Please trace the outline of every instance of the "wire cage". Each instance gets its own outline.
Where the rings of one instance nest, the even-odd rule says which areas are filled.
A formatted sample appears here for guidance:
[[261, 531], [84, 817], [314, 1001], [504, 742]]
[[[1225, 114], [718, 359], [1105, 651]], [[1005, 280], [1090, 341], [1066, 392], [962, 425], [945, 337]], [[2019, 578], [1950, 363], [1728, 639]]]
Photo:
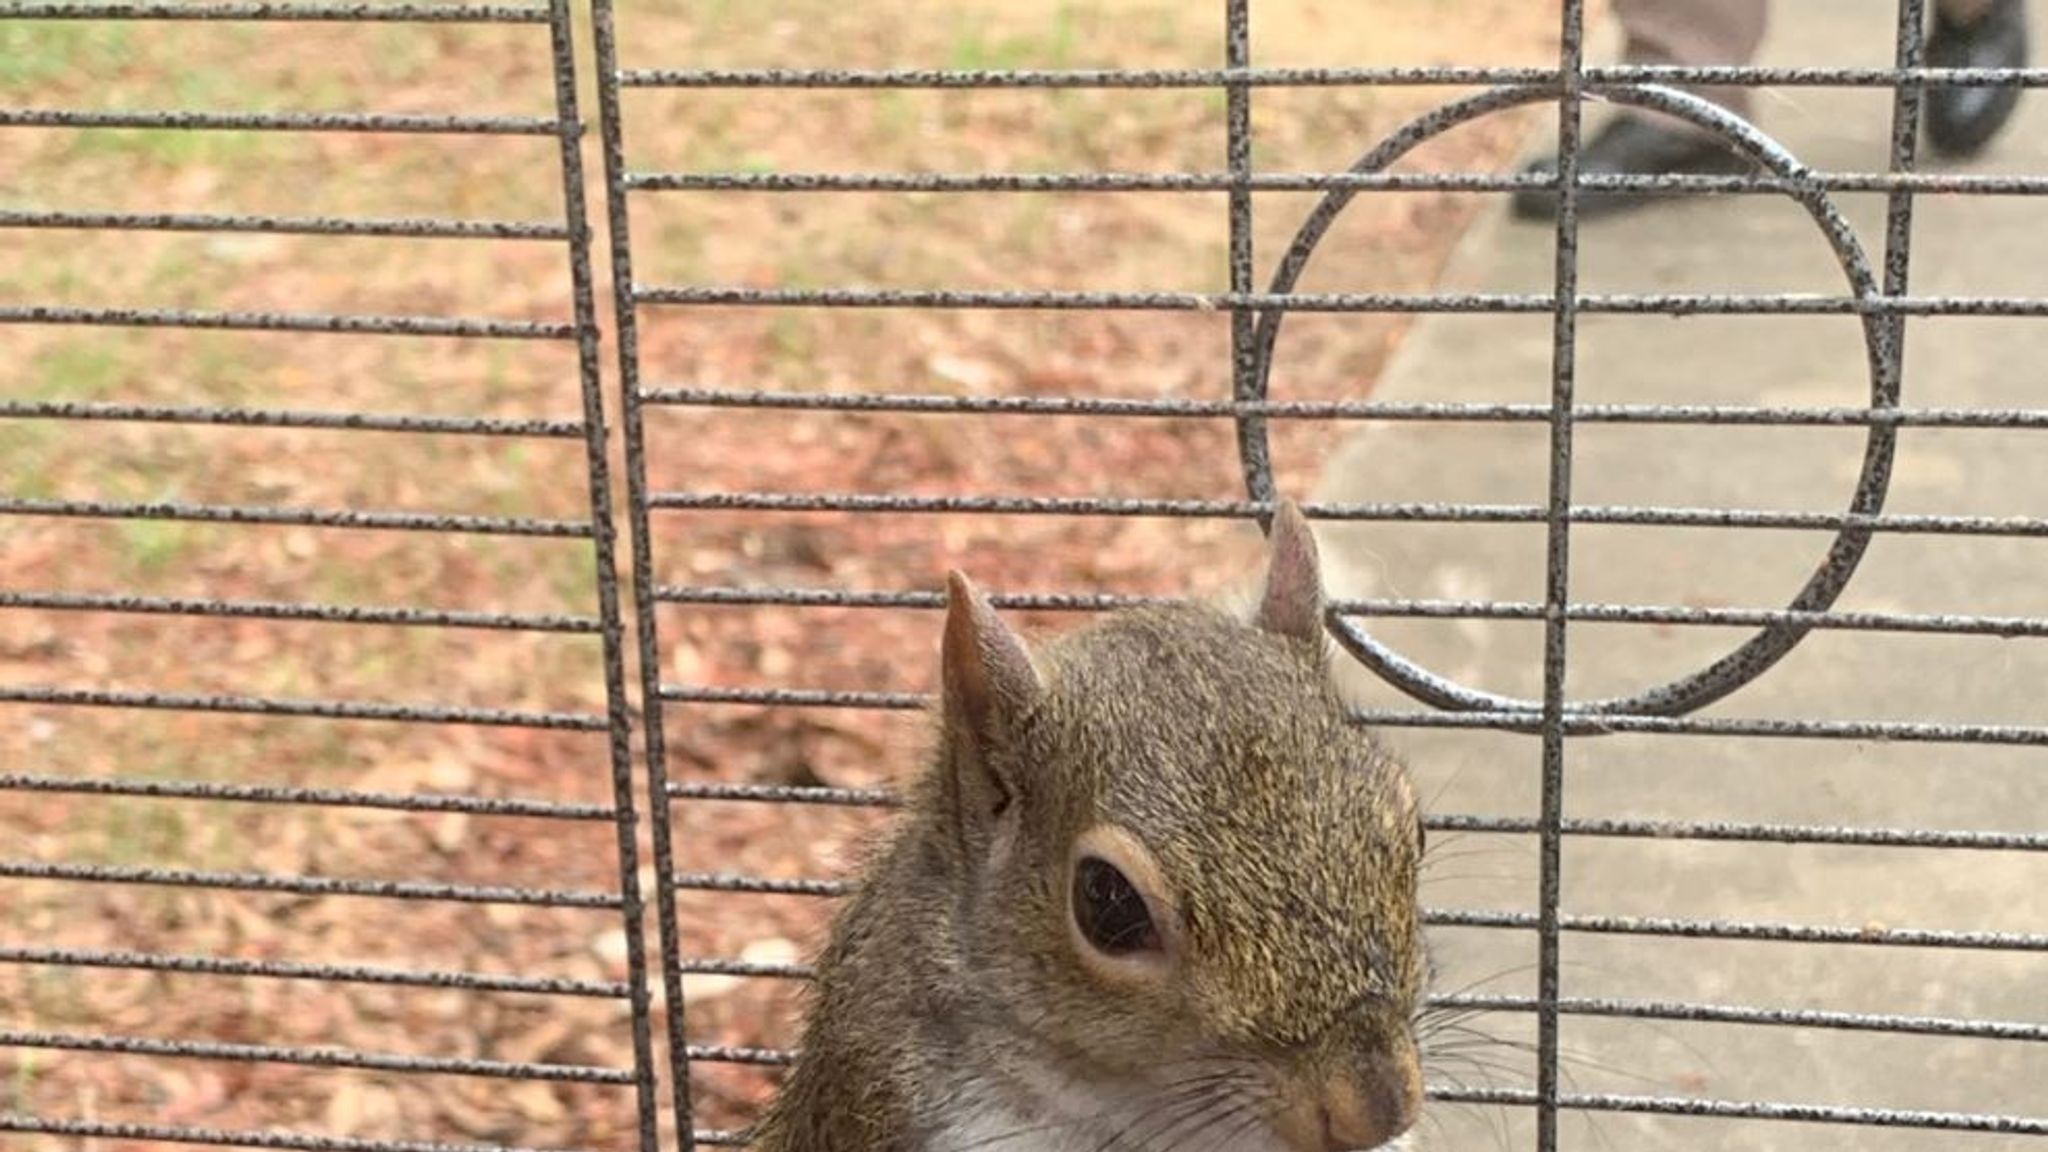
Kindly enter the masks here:
[[[8, 432], [5, 735], [6, 1058], [11, 1089], [0, 1127], [31, 1146], [205, 1144], [300, 1148], [441, 1146], [465, 1135], [498, 1145], [653, 1142], [655, 1130], [632, 758], [575, 59], [569, 5], [33, 3], [5, 10], [9, 87], [39, 106], [0, 110], [8, 135]], [[465, 62], [467, 84], [429, 84], [441, 56]], [[393, 111], [309, 107], [381, 96]], [[175, 101], [240, 99], [239, 106], [167, 109]]]
[[[1301, 498], [1324, 546], [1346, 687], [1423, 785], [1440, 854], [1423, 890], [1454, 1033], [1430, 1059], [1424, 1147], [2031, 1147], [2048, 1129], [2048, 932], [2041, 507], [2038, 213], [2048, 164], [2021, 120], [1986, 163], [1923, 161], [1921, 105], [1944, 87], [2048, 85], [2048, 71], [1927, 68], [1928, 3], [1785, 5], [1763, 62], [1697, 67], [1602, 64], [1597, 5], [1379, 5], [1370, 23], [1313, 0], [912, 5], [800, 3], [20, 0], [0, 11], [0, 341], [0, 829], [0, 1131], [35, 1148], [202, 1145], [362, 1151], [737, 1146], [790, 1056], [809, 949], [920, 750], [944, 568], [965, 567], [1032, 628], [1161, 597], [1231, 594], [1276, 497]], [[1581, 142], [1619, 107], [1685, 120], [1750, 161], [1750, 175], [1621, 177], [1579, 171]], [[1508, 226], [1486, 204], [1554, 187], [1559, 206], [1544, 225]], [[1530, 130], [1554, 123], [1561, 176], [1511, 174]], [[1586, 219], [1587, 204], [1623, 192], [1674, 201], [1626, 222]], [[1686, 91], [1698, 84], [1750, 91], [1758, 124]]]

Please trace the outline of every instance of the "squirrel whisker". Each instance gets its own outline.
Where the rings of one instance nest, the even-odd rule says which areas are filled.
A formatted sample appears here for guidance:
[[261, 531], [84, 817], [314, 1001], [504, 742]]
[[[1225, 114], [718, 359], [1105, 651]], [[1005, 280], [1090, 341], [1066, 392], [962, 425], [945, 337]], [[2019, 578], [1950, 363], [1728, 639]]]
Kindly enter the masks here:
[[1216, 1113], [1226, 1114], [1233, 1106], [1231, 1093], [1187, 1092], [1151, 1107], [1096, 1146], [1093, 1152], [1108, 1152], [1124, 1144], [1125, 1137], [1135, 1134], [1137, 1129], [1165, 1114], [1165, 1127], [1139, 1138], [1128, 1148], [1149, 1149], [1192, 1123], [1198, 1129], [1212, 1122]]
[[1234, 1109], [1226, 1112], [1210, 1124], [1219, 1125], [1226, 1123], [1236, 1114], [1241, 1114], [1242, 1118], [1236, 1125], [1222, 1130], [1218, 1134], [1220, 1138], [1206, 1147], [1213, 1149], [1227, 1148], [1230, 1142], [1258, 1123], [1262, 1119], [1251, 1101], [1237, 1102]]
[[[1226, 1123], [1234, 1116], [1242, 1114], [1255, 1123], [1261, 1116], [1260, 1107], [1271, 1100], [1271, 1091], [1257, 1080], [1240, 1076], [1217, 1098], [1224, 1106], [1218, 1114], [1202, 1117], [1195, 1134], [1212, 1131], [1219, 1125]], [[1172, 1147], [1162, 1143], [1159, 1147]]]
[[[1083, 1115], [1022, 1125], [951, 1148], [948, 1152], [973, 1152], [1039, 1134], [1079, 1128], [1102, 1121], [1110, 1114], [1111, 1108], [1103, 1107]], [[1235, 1072], [1222, 1071], [1192, 1075], [1166, 1082], [1158, 1086], [1162, 1091], [1172, 1093], [1155, 1101], [1133, 1123], [1141, 1122], [1161, 1109], [1191, 1100], [1206, 1101], [1207, 1097], [1193, 1090], [1231, 1077]], [[1185, 1067], [1211, 1063], [1203, 1060], [1175, 1061], [1167, 1067]], [[1121, 1137], [1113, 1134], [1100, 1148], [1106, 1149], [1114, 1146]]]

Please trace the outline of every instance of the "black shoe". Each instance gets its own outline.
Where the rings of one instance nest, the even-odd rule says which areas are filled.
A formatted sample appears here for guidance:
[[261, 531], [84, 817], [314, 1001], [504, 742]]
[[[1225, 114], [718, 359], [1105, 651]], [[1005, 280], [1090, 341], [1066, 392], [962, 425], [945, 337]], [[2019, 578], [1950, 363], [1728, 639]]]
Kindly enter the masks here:
[[[1751, 163], [1712, 137], [1655, 124], [1642, 116], [1621, 113], [1581, 147], [1578, 169], [1582, 175], [1744, 175], [1755, 171]], [[1611, 213], [1659, 198], [1659, 193], [1580, 190], [1577, 203], [1580, 217]], [[1511, 202], [1514, 216], [1527, 220], [1548, 220], [1554, 216], [1557, 194], [1551, 190], [1529, 188], [1516, 191]], [[1558, 161], [1553, 157], [1534, 162], [1524, 169], [1524, 174], [1555, 175]]]
[[[1959, 24], [1938, 12], [1927, 43], [1926, 65], [1937, 68], [2024, 68], [2028, 59], [2024, 0], [1994, 0], [1988, 11], [1969, 24]], [[1939, 86], [1926, 89], [1925, 118], [1930, 142], [1938, 152], [1955, 158], [1978, 153], [2009, 119], [2019, 99], [2020, 87], [2005, 85], [1994, 87]]]

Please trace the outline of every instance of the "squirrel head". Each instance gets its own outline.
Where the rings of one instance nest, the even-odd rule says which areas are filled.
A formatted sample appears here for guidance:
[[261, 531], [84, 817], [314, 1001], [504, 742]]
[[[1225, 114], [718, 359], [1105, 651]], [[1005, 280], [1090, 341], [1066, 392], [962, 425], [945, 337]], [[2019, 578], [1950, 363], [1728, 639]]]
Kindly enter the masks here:
[[1418, 805], [1403, 769], [1353, 724], [1330, 678], [1314, 537], [1291, 503], [1273, 519], [1263, 591], [1248, 619], [1184, 604], [1129, 611], [1031, 651], [962, 575], [952, 575], [943, 648], [943, 749], [927, 803], [955, 875], [955, 942], [967, 997], [1004, 1043], [1095, 1091], [1121, 1114], [1182, 1135], [1244, 1127], [1238, 1146], [1317, 1152], [1380, 1146], [1411, 1127], [1419, 1108], [1421, 1075], [1413, 1024], [1426, 973], [1416, 889], [1423, 844]]

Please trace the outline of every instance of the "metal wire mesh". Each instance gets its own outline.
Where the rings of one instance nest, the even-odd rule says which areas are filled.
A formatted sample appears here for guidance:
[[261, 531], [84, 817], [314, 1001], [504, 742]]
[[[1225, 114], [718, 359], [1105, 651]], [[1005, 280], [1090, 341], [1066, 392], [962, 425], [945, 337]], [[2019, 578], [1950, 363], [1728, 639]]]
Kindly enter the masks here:
[[[1818, 987], [1776, 988], [1771, 1004], [1697, 990], [1575, 991], [1586, 940], [1633, 941], [1674, 965], [1770, 972], [1785, 949], [2013, 960], [1965, 979], [2037, 984], [2048, 939], [2021, 891], [2014, 925], [1941, 927], [1718, 914], [1589, 912], [1574, 853], [1619, 847], [1952, 853], [1969, 860], [2048, 853], [2037, 804], [2004, 829], [1804, 818], [1613, 814], [1567, 806], [1589, 745], [1624, 745], [1655, 765], [1740, 741], [1790, 741], [1825, 757], [2039, 753], [2048, 725], [1897, 710], [1779, 711], [1762, 694], [1825, 637], [2039, 640], [2048, 617], [1995, 600], [1917, 611], [1849, 597], [1870, 554], [1898, 540], [2034, 542], [2048, 535], [2042, 515], [1888, 511], [1903, 433], [2034, 431], [2048, 426], [2039, 406], [1910, 405], [1908, 322], [2048, 315], [2041, 295], [1912, 291], [1914, 206], [1936, 196], [1973, 206], [2048, 192], [2048, 175], [1917, 171], [1922, 98], [1943, 85], [2048, 87], [2048, 71], [1924, 68], [1926, 4], [1899, 0], [1893, 67], [1607, 66], [1588, 63], [1583, 0], [1563, 0], [1554, 67], [1259, 67], [1249, 0], [1220, 5], [1221, 67], [679, 67], [630, 59], [634, 24], [662, 14], [591, 0], [591, 67], [580, 67], [572, 5], [39, 2], [13, 4], [0, 19], [391, 27], [402, 35], [505, 25], [546, 44], [533, 113], [0, 108], [0, 129], [519, 139], [548, 143], [560, 210], [546, 218], [0, 204], [7, 234], [118, 233], [548, 246], [564, 254], [551, 306], [523, 316], [176, 305], [0, 304], [6, 330], [71, 328], [555, 346], [568, 350], [544, 395], [574, 402], [575, 414], [510, 412], [480, 399], [408, 413], [214, 401], [195, 384], [139, 399], [4, 397], [0, 420], [77, 428], [155, 427], [460, 441], [490, 452], [582, 444], [559, 486], [584, 493], [574, 509], [445, 511], [127, 496], [0, 493], [0, 514], [28, 523], [157, 523], [563, 543], [595, 574], [566, 604], [516, 608], [149, 590], [100, 583], [0, 589], [0, 617], [180, 619], [316, 630], [382, 629], [595, 646], [585, 704], [293, 695], [252, 674], [216, 688], [0, 681], [0, 709], [23, 720], [104, 710], [343, 726], [384, 724], [562, 734], [596, 793], [566, 787], [533, 795], [129, 774], [77, 736], [88, 771], [0, 765], [0, 796], [73, 802], [225, 803], [288, 816], [308, 809], [535, 821], [534, 841], [607, 828], [604, 885], [548, 873], [362, 877], [262, 870], [252, 842], [230, 867], [66, 858], [62, 835], [0, 855], [4, 883], [366, 900], [364, 916], [405, 903], [571, 910], [619, 924], [619, 970], [595, 975], [338, 959], [218, 954], [0, 938], [0, 966], [27, 971], [366, 987], [623, 1007], [592, 1027], [622, 1036], [624, 1059], [505, 1058], [486, 1043], [452, 1054], [311, 1043], [118, 1034], [26, 1020], [0, 1030], [0, 1057], [50, 1053], [596, 1087], [586, 1146], [739, 1145], [753, 1081], [719, 1076], [787, 1065], [792, 1054], [702, 991], [746, 986], [738, 1012], [785, 1009], [810, 968], [790, 956], [713, 954], [711, 918], [747, 919], [762, 900], [817, 905], [852, 891], [822, 852], [794, 872], [757, 865], [713, 813], [772, 805], [785, 842], [839, 841], [894, 805], [889, 779], [915, 758], [863, 728], [840, 734], [878, 769], [845, 780], [725, 759], [724, 729], [756, 723], [791, 733], [927, 704], [920, 655], [893, 646], [931, 625], [933, 573], [877, 566], [842, 580], [798, 584], [791, 564], [708, 570], [691, 563], [704, 541], [775, 524], [842, 543], [872, 525], [1031, 549], [1071, 526], [1137, 522], [1192, 529], [1260, 524], [1300, 470], [1275, 447], [1287, 431], [1344, 422], [1416, 429], [1532, 429], [1544, 436], [1542, 481], [1502, 500], [1310, 500], [1304, 510], [1325, 529], [1384, 526], [1542, 533], [1539, 595], [1340, 595], [1333, 632], [1382, 692], [1356, 715], [1401, 737], [1437, 734], [1530, 770], [1529, 805], [1433, 814], [1430, 828], [1533, 845], [1535, 881], [1511, 906], [1433, 905], [1425, 918], [1441, 931], [1527, 941], [1526, 992], [1447, 985], [1433, 1002], [1513, 1030], [1510, 1084], [1431, 1079], [1438, 1107], [1515, 1115], [1513, 1138], [1547, 1151], [1575, 1143], [1565, 1116], [1710, 1118], [1719, 1124], [1647, 1130], [1670, 1141], [1763, 1146], [1816, 1131], [1901, 1130], [1922, 1146], [1951, 1132], [2048, 1136], [2048, 1117], [2023, 1087], [1927, 1108], [1914, 1099], [1778, 1100], [1759, 1092], [1575, 1087], [1570, 1042], [1606, 1021], [1736, 1029], [1766, 1046], [1834, 1034], [2045, 1049], [2048, 1021], [2003, 1017], [1967, 998], [1875, 1007]], [[1219, 284], [1205, 289], [844, 285], [679, 272], [661, 261], [661, 206], [694, 197], [990, 198], [1008, 203], [1076, 194], [1220, 199]], [[1085, 94], [1218, 96], [1221, 168], [1209, 171], [796, 170], [744, 160], [673, 169], [639, 151], [670, 127], [644, 98], [710, 99]], [[686, 325], [738, 312], [771, 317], [1136, 316], [1219, 326], [1213, 370], [1192, 385], [1132, 395], [827, 377], [790, 383], [716, 375], [677, 348], [716, 339]], [[1167, 496], [1113, 484], [1084, 494], [877, 483], [812, 489], [769, 471], [744, 487], [705, 484], [696, 467], [717, 455], [776, 456], [781, 418], [849, 422], [878, 415], [961, 429], [1189, 422], [1229, 428], [1233, 489]], [[1578, 396], [1586, 317], [1843, 317], [1859, 337], [1862, 404], [1596, 402]], [[1840, 292], [1588, 290], [1577, 212], [1586, 197], [1620, 191], [1787, 199], [1811, 220], [1847, 285]], [[1534, 190], [1558, 190], [1547, 287], [1513, 291], [1303, 290], [1342, 215], [1362, 198]], [[1547, 320], [1541, 400], [1276, 399], [1281, 326], [1392, 315]], [[1588, 432], [1693, 429], [1840, 429], [1863, 436], [1841, 511], [1585, 500], [1573, 470]], [[1612, 529], [1821, 535], [1822, 559], [1778, 606], [1589, 599], [1571, 544]], [[1888, 92], [1888, 152], [1881, 170], [1819, 170], [1746, 122], [1671, 85]], [[1262, 160], [1254, 104], [1288, 94], [1465, 88], [1340, 166], [1276, 172]], [[156, 1120], [142, 1099], [113, 1119], [18, 1091], [0, 1130], [61, 1138], [377, 1152], [454, 1147], [441, 1131], [375, 1137]], [[835, 612], [874, 623], [858, 687], [764, 660], [757, 676], [700, 674], [691, 622], [738, 610], [797, 627]], [[1605, 176], [1578, 172], [1583, 107], [1600, 101], [1689, 119], [1753, 161], [1753, 176]], [[1449, 132], [1532, 105], [1557, 109], [1558, 177], [1391, 169]], [[1750, 635], [1648, 687], [1588, 694], [1566, 641], [1608, 626]], [[1485, 689], [1386, 640], [1398, 623], [1540, 628], [1531, 692]], [[1093, 587], [998, 587], [995, 604], [1016, 613], [1095, 613], [1160, 596], [1106, 578]], [[586, 221], [580, 76], [593, 78], [606, 233], [602, 254]], [[615, 532], [628, 532], [637, 682], [630, 685]], [[1848, 221], [1841, 197], [1884, 198], [1876, 241]], [[614, 347], [600, 346], [597, 256], [609, 263]], [[496, 657], [484, 648], [428, 678], [454, 698], [465, 670]], [[608, 445], [603, 370], [616, 363], [619, 444]], [[523, 1148], [536, 1142], [510, 1120], [473, 1148]], [[654, 931], [643, 941], [643, 849], [652, 868]], [[1275, 249], [1257, 239], [1277, 218], [1294, 231]], [[613, 509], [613, 451], [623, 463], [624, 508]], [[1827, 1125], [1780, 1137], [1743, 1126]], [[548, 941], [554, 922], [505, 929]], [[811, 908], [762, 923], [816, 923]]]
[[[501, 1084], [587, 1084], [601, 1093], [586, 1106], [624, 1116], [640, 1148], [655, 1142], [654, 1072], [641, 928], [632, 759], [612, 526], [571, 5], [128, 3], [11, 4], [0, 18], [110, 27], [145, 21], [184, 30], [199, 25], [392, 25], [387, 49], [434, 34], [505, 27], [533, 65], [523, 97], [544, 115], [41, 108], [0, 109], [8, 131], [313, 134], [426, 137], [429, 149], [482, 137], [527, 136], [553, 148], [553, 162], [527, 174], [556, 197], [554, 218], [100, 209], [31, 200], [0, 218], [12, 237], [52, 229], [88, 244], [109, 234], [292, 237], [340, 245], [371, 241], [543, 245], [556, 254], [556, 286], [541, 318], [474, 317], [422, 267], [419, 298], [446, 302], [407, 313], [51, 304], [33, 300], [0, 308], [0, 323], [16, 334], [53, 328], [343, 336], [357, 340], [540, 342], [559, 349], [539, 399], [557, 415], [492, 415], [473, 393], [467, 411], [350, 411], [348, 380], [327, 381], [335, 403], [293, 400], [289, 381], [246, 359], [227, 363], [255, 381], [237, 403], [166, 348], [158, 361], [169, 398], [147, 402], [72, 398], [37, 387], [25, 335], [0, 417], [57, 434], [123, 426], [226, 429], [235, 437], [289, 429], [340, 438], [297, 443], [346, 470], [407, 469], [443, 453], [481, 451], [486, 463], [549, 441], [583, 448], [560, 482], [583, 503], [573, 514], [469, 513], [182, 499], [171, 492], [136, 500], [6, 495], [0, 513], [25, 527], [12, 543], [75, 539], [77, 523], [230, 525], [235, 531], [314, 530], [298, 546], [324, 564], [349, 565], [348, 532], [410, 534], [429, 542], [493, 538], [567, 541], [588, 581], [569, 605], [541, 611], [491, 606], [509, 591], [484, 587], [478, 606], [348, 602], [332, 580], [288, 600], [218, 593], [157, 595], [117, 587], [75, 567], [60, 586], [0, 590], [11, 638], [122, 616], [167, 621], [171, 630], [129, 643], [178, 644], [177, 624], [280, 626], [293, 655], [397, 647], [458, 685], [478, 652], [524, 664], [518, 644], [544, 640], [594, 656], [595, 707], [456, 703], [367, 692], [360, 698], [270, 692], [256, 668], [232, 669], [244, 689], [207, 691], [11, 682], [0, 688], [12, 750], [34, 754], [5, 766], [0, 793], [71, 810], [80, 823], [64, 842], [10, 842], [0, 872], [8, 880], [10, 1012], [31, 1026], [0, 1028], [14, 1089], [0, 1108], [0, 1131], [99, 1146], [156, 1143], [363, 1151], [530, 1146], [509, 1128], [404, 1140], [283, 1129], [306, 1110], [275, 1104], [245, 1129], [170, 1118], [184, 1110], [135, 1059], [187, 1067], [257, 1066], [236, 1081], [251, 1097], [282, 1073], [292, 1094], [333, 1107], [345, 1089], [314, 1072], [380, 1072], [448, 1087], [451, 1076]], [[87, 893], [93, 887], [220, 891], [237, 900], [288, 895], [305, 911], [339, 896], [389, 932], [425, 931], [400, 905], [556, 910], [610, 920], [626, 941], [619, 978], [504, 969], [472, 943], [466, 960], [419, 938], [388, 963], [354, 963], [290, 938], [226, 953], [71, 944], [74, 928], [114, 907]], [[129, 803], [232, 805], [257, 844], [306, 829], [363, 831], [329, 816], [383, 811], [409, 818], [514, 820], [542, 838], [610, 828], [609, 884], [509, 869], [493, 881], [342, 875], [381, 864], [366, 837], [329, 876], [263, 870], [264, 854], [242, 844], [229, 868], [65, 859], [96, 825]], [[461, 784], [359, 787], [307, 781], [288, 763], [265, 763], [261, 779], [221, 779], [221, 764], [249, 765], [303, 746], [302, 728], [184, 729], [199, 756], [167, 761], [66, 726], [76, 709], [258, 718], [317, 725], [333, 747], [369, 758], [421, 754], [372, 736], [363, 723], [570, 734], [581, 781], [540, 782], [530, 795], [472, 795]], [[385, 1010], [412, 1020], [432, 996], [456, 995], [467, 1012], [564, 1011], [571, 1002], [615, 1003], [628, 1057], [621, 1063], [549, 1055], [499, 1056], [474, 1043], [462, 1055], [412, 1051], [401, 1029], [381, 1034], [389, 1049], [291, 1041], [294, 1020], [335, 987], [392, 990]], [[100, 1005], [126, 974], [143, 974], [153, 994], [211, 1003], [267, 1004], [282, 1015], [242, 1042], [75, 1027], [112, 1018]], [[95, 1076], [49, 1054], [99, 1056], [112, 1091], [61, 1112], [52, 1102]], [[81, 984], [86, 1011], [65, 1013], [39, 992], [53, 981], [94, 973]], [[210, 538], [216, 553], [247, 560], [261, 545], [247, 535]], [[49, 907], [48, 885], [68, 914], [38, 943], [35, 909]], [[121, 459], [86, 433], [71, 441], [113, 471]], [[296, 586], [214, 572], [220, 586]], [[312, 34], [295, 59], [343, 41]], [[334, 252], [296, 246], [294, 259], [324, 259]], [[355, 174], [368, 184], [395, 178], [370, 167]], [[336, 365], [352, 362], [338, 344], [323, 349]], [[214, 905], [187, 905], [187, 915], [217, 915]], [[24, 183], [10, 197], [50, 194]], [[330, 1025], [329, 1036], [376, 1031]], [[474, 496], [451, 483], [450, 501]]]

